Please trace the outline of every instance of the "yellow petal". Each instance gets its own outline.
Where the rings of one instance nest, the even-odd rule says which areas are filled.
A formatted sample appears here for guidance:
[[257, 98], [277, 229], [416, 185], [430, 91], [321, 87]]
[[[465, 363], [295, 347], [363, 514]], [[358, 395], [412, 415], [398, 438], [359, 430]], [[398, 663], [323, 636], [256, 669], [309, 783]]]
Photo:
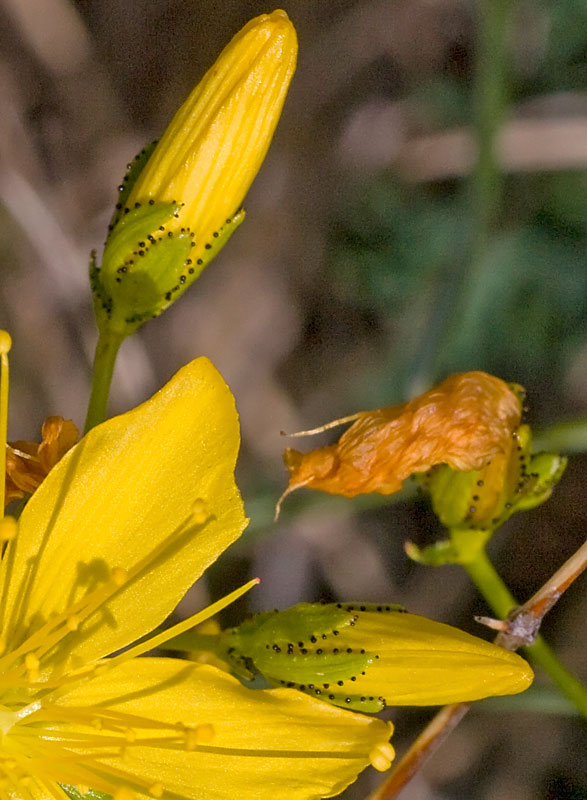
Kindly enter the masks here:
[[[29, 502], [21, 516], [15, 552], [2, 565], [9, 586], [2, 613], [4, 639], [14, 647], [50, 616], [65, 611], [72, 603], [107, 580], [113, 567], [130, 570], [143, 560], [144, 569], [63, 642], [74, 665], [110, 653], [155, 628], [174, 608], [187, 589], [242, 531], [246, 522], [233, 474], [239, 443], [238, 419], [232, 394], [212, 364], [202, 357], [188, 365], [146, 403], [95, 428], [58, 463]], [[187, 531], [178, 536], [177, 529], [191, 516], [195, 500], [198, 508]]]
[[355, 653], [362, 649], [377, 656], [365, 670], [365, 674], [356, 676], [356, 681], [345, 680], [344, 686], [336, 691], [369, 696], [382, 696], [388, 705], [436, 705], [477, 700], [487, 697], [519, 693], [529, 687], [533, 679], [533, 673], [527, 662], [516, 654], [452, 627], [420, 616], [402, 612], [361, 612], [358, 603], [350, 607], [359, 614], [355, 625], [342, 630], [335, 643], [341, 648], [351, 647]]
[[252, 19], [227, 45], [215, 63], [178, 111], [137, 180], [127, 202], [129, 207], [148, 200], [181, 202], [180, 224], [190, 226], [200, 240], [209, 242], [212, 235], [239, 207], [265, 156], [275, 129], [296, 64], [297, 42], [295, 30], [284, 11], [278, 10]]
[[[291, 690], [249, 690], [225, 673], [213, 667], [169, 659], [142, 658], [124, 664], [74, 690], [60, 700], [60, 704], [81, 707], [93, 706], [171, 723], [181, 722], [204, 733], [192, 751], [141, 745], [141, 737], [152, 737], [154, 731], [137, 729], [135, 742], [125, 749], [124, 757], [99, 758], [100, 762], [127, 771], [148, 784], [161, 784], [165, 797], [171, 794], [196, 800], [233, 800], [238, 797], [274, 800], [309, 800], [334, 796], [350, 784], [378, 753], [393, 755], [388, 741], [392, 729], [390, 724], [330, 706]], [[74, 729], [70, 723], [64, 731]], [[92, 753], [100, 752], [93, 745]]]

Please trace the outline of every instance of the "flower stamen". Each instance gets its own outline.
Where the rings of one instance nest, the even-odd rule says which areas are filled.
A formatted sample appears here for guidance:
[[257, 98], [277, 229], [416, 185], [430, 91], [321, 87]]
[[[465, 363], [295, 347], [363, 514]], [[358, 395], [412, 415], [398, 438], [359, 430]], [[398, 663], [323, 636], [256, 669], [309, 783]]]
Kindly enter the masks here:
[[14, 673], [22, 674], [22, 667], [18, 667], [7, 673], [7, 668], [23, 655], [25, 656], [25, 669], [29, 671], [33, 666], [32, 657], [36, 658], [38, 668], [38, 660], [49, 651], [74, 629], [72, 625], [72, 619], [78, 625], [90, 616], [114, 594], [124, 583], [125, 571], [115, 567], [111, 572], [109, 580], [74, 604], [65, 611], [51, 618], [20, 645], [0, 658], [0, 685]]
[[136, 657], [156, 648], [172, 638], [200, 624], [221, 611], [252, 588], [260, 583], [260, 578], [254, 578], [239, 588], [197, 613], [157, 635], [153, 636], [119, 655], [104, 662], [109, 668]]
[[371, 765], [377, 770], [382, 772], [386, 771], [390, 768], [391, 764], [395, 757], [395, 751], [391, 744], [387, 743], [383, 744], [380, 744], [373, 748], [369, 754], [369, 760]]
[[10, 335], [5, 330], [0, 330], [0, 513], [3, 517], [4, 512], [6, 463], [7, 431], [8, 396], [9, 388], [9, 367], [8, 352], [10, 351], [12, 342]]

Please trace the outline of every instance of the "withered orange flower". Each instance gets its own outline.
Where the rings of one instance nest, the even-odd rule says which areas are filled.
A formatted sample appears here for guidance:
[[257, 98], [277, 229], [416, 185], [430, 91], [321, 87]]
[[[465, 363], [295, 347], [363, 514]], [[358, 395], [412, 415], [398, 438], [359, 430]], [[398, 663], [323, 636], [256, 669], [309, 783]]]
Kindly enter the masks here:
[[284, 461], [290, 473], [289, 484], [277, 507], [285, 496], [298, 488], [306, 487], [348, 497], [374, 492], [386, 495], [399, 491], [404, 480], [412, 474], [425, 472], [437, 464], [447, 464], [459, 471], [479, 469], [497, 454], [510, 452], [512, 435], [520, 424], [523, 389], [486, 373], [478, 371], [452, 375], [439, 385], [405, 404], [356, 414], [306, 433], [314, 433], [353, 420], [353, 424], [345, 431], [337, 443], [304, 454], [289, 448], [284, 452]]
[[77, 427], [71, 420], [66, 420], [59, 416], [51, 416], [46, 419], [41, 428], [42, 442], [15, 441], [7, 444], [6, 461], [6, 479], [5, 504], [33, 493], [38, 487], [52, 468], [77, 441], [79, 434]]

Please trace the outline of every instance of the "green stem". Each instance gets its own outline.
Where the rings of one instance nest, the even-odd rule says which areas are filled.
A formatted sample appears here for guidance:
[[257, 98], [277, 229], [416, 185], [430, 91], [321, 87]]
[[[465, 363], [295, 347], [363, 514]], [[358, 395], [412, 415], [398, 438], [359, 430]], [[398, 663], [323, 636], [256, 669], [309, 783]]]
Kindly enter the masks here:
[[507, 98], [506, 64], [507, 35], [512, 7], [512, 0], [479, 0], [478, 7], [480, 16], [477, 48], [474, 95], [475, 115], [475, 132], [477, 144], [477, 159], [472, 175], [471, 187], [474, 221], [473, 264], [485, 250], [494, 220], [499, 208], [502, 191], [502, 177], [496, 149], [496, 139], [505, 117]]
[[[510, 612], [519, 605], [493, 566], [484, 548], [480, 548], [473, 559], [463, 564], [478, 589], [492, 609], [501, 619], [505, 619]], [[532, 646], [524, 648], [532, 662], [540, 666], [552, 679], [583, 716], [587, 719], [587, 689], [560, 662], [555, 654], [542, 637], [538, 636], [536, 642]]]
[[106, 419], [108, 398], [116, 358], [120, 346], [125, 337], [108, 331], [100, 333], [96, 349], [93, 368], [92, 386], [84, 431], [85, 434], [92, 428]]
[[555, 423], [547, 427], [533, 431], [533, 450], [537, 452], [544, 451], [559, 453], [581, 453], [587, 451], [587, 418], [578, 419]]
[[506, 115], [507, 105], [507, 35], [514, 3], [509, 0], [478, 0], [477, 7], [479, 18], [473, 96], [474, 115], [473, 129], [477, 155], [468, 186], [471, 215], [471, 229], [466, 261], [461, 267], [458, 287], [451, 315], [453, 322], [447, 329], [447, 348], [461, 356], [469, 355], [478, 339], [479, 318], [486, 301], [484, 281], [486, 267], [485, 260], [501, 202], [503, 183], [497, 151], [497, 137]]

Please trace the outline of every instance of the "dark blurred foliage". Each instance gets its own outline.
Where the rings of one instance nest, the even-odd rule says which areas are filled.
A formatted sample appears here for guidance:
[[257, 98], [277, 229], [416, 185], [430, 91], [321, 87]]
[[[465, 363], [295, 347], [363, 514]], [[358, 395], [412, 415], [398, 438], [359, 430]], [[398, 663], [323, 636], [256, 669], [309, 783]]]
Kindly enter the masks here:
[[[204, 353], [218, 365], [237, 397], [244, 434], [239, 479], [252, 521], [250, 530], [185, 601], [185, 610], [255, 574], [264, 577], [259, 589], [230, 611], [230, 622], [246, 611], [323, 598], [384, 599], [484, 635], [471, 617], [488, 610], [456, 566], [436, 570], [414, 565], [402, 553], [406, 538], [422, 544], [442, 535], [424, 499], [408, 490], [398, 503], [365, 497], [351, 502], [302, 492], [287, 501], [278, 527], [271, 524], [274, 503], [285, 483], [279, 431], [307, 428], [355, 411], [405, 400], [455, 370], [486, 369], [529, 389], [529, 420], [539, 425], [587, 412], [587, 105], [586, 82], [587, 7], [582, 0], [519, 2], [507, 33], [507, 108], [498, 146], [504, 181], [493, 229], [465, 295], [474, 213], [471, 199], [473, 80], [478, 29], [478, 4], [464, 0], [291, 0], [286, 7], [300, 34], [299, 68], [270, 154], [246, 201], [247, 221], [186, 297], [124, 345], [116, 372], [111, 409], [121, 411], [147, 397], [187, 360]], [[83, 422], [95, 338], [86, 268], [90, 248], [100, 248], [120, 178], [135, 152], [160, 133], [175, 109], [231, 36], [252, 16], [270, 9], [256, 1], [124, 0], [0, 0], [0, 259], [0, 324], [13, 334], [11, 437], [32, 438], [47, 415], [57, 412]], [[587, 796], [583, 728], [537, 677], [546, 695], [475, 709], [403, 795], [406, 799], [571, 800]], [[553, 498], [541, 508], [511, 520], [492, 542], [492, 556], [511, 590], [526, 600], [582, 542], [587, 525], [585, 457], [575, 456]], [[544, 632], [569, 667], [585, 678], [585, 582], [578, 581], [546, 619]], [[401, 753], [432, 714], [427, 709], [391, 712], [397, 726], [395, 742]], [[367, 772], [346, 796], [363, 798], [380, 777]], [[461, 326], [464, 296], [469, 324]]]

